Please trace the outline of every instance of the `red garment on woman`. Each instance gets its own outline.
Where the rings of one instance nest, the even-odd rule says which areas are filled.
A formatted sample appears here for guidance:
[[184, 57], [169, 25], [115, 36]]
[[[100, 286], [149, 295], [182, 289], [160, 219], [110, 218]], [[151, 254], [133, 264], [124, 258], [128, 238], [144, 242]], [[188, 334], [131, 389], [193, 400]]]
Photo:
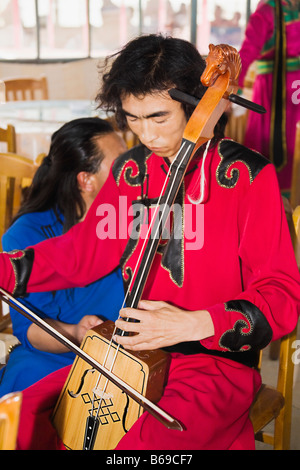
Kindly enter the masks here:
[[[275, 11], [276, 0], [261, 1], [255, 11], [250, 17], [245, 34], [245, 38], [239, 52], [242, 60], [242, 69], [239, 78], [240, 87], [243, 87], [245, 77], [252, 62], [257, 61], [257, 73], [253, 87], [252, 101], [261, 105], [268, 111], [265, 115], [249, 111], [244, 145], [260, 152], [265, 156], [272, 159], [273, 155], [270, 151], [270, 140], [272, 140], [271, 123], [274, 118], [272, 107], [272, 92], [274, 84], [274, 62], [276, 51], [276, 41], [275, 34], [276, 30]], [[300, 59], [300, 13], [299, 2], [281, 0], [283, 11], [284, 24], [286, 39], [284, 44], [286, 59], [286, 82], [283, 89], [286, 115], [284, 128], [286, 136], [286, 160], [277, 170], [277, 176], [281, 190], [288, 193], [291, 188], [294, 151], [295, 147], [296, 125], [300, 118], [299, 93]]]

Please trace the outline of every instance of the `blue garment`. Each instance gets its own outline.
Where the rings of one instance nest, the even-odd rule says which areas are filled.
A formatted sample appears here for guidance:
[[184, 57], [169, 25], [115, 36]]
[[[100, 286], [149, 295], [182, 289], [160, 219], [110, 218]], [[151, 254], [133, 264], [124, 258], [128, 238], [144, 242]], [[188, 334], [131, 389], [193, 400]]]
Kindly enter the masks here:
[[[118, 269], [109, 275], [85, 287], [49, 292], [36, 293], [28, 295], [20, 301], [27, 306], [41, 317], [45, 317], [76, 325], [85, 315], [97, 315], [104, 319], [116, 320], [124, 298], [124, 291], [121, 273]], [[33, 347], [27, 338], [27, 331], [31, 322], [15, 310], [10, 309], [14, 335], [19, 339], [20, 343], [11, 353], [7, 364], [0, 372], [0, 396], [13, 391], [20, 391], [52, 372], [73, 362], [75, 355], [71, 352], [57, 354], [40, 351]], [[3, 251], [9, 251], [16, 249], [22, 249], [35, 244], [47, 238], [61, 235], [63, 230], [62, 217], [57, 215], [53, 209], [47, 211], [27, 214], [20, 217], [8, 230], [2, 238]]]

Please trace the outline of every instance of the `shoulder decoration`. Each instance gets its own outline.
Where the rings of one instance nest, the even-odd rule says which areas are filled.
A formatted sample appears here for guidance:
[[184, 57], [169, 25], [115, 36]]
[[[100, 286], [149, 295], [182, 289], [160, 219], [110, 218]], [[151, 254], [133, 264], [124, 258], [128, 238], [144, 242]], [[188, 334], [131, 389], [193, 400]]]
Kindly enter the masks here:
[[126, 183], [130, 186], [138, 186], [142, 184], [147, 173], [147, 160], [150, 155], [149, 151], [144, 145], [139, 145], [134, 147], [117, 158], [113, 164], [112, 168], [112, 172], [115, 180], [118, 186], [119, 186], [122, 173], [124, 172], [124, 179]]
[[251, 150], [240, 144], [228, 139], [224, 139], [219, 142], [218, 148], [218, 152], [221, 159], [216, 172], [216, 178], [219, 185], [225, 188], [234, 188], [239, 180], [240, 170], [236, 167], [236, 163], [242, 163], [248, 171], [250, 185], [263, 168], [271, 162], [258, 152]]
[[[156, 251], [161, 257], [161, 266], [168, 271], [171, 279], [178, 287], [182, 287], [184, 279], [184, 188], [184, 182], [179, 190], [175, 200], [176, 208], [176, 217], [171, 215], [170, 222], [170, 227], [164, 229]], [[151, 208], [155, 209], [159, 198], [148, 198], [146, 193], [141, 199], [132, 201], [132, 203], [135, 207], [135, 220], [132, 226], [136, 234], [140, 234], [143, 221], [150, 223], [151, 214]], [[120, 260], [120, 264], [122, 268], [122, 275], [125, 286], [129, 285], [131, 281], [134, 268], [129, 264], [131, 256], [137, 248], [140, 236], [129, 236], [127, 244]]]

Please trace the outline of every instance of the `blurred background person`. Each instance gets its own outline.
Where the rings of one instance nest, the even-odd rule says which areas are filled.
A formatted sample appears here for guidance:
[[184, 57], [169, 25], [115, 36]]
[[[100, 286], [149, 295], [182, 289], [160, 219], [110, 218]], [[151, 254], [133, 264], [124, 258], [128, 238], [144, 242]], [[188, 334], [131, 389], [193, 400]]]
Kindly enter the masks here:
[[245, 36], [240, 52], [242, 63], [242, 70], [240, 76], [240, 86], [243, 87], [245, 77], [250, 65], [257, 59], [257, 69], [252, 99], [266, 108], [268, 114], [249, 113], [244, 145], [260, 152], [274, 163], [276, 167], [280, 187], [284, 195], [288, 197], [290, 192], [295, 141], [296, 124], [300, 119], [300, 105], [292, 98], [295, 91], [295, 84], [300, 72], [300, 0], [264, 0], [259, 3], [256, 10], [250, 17]]

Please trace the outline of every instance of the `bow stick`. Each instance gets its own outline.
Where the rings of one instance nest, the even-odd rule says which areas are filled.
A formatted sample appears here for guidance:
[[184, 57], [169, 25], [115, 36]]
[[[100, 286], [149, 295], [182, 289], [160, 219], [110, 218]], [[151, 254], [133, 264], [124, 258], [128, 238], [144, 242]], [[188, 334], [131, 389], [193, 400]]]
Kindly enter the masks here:
[[16, 310], [49, 334], [89, 364], [127, 394], [158, 420], [168, 428], [182, 431], [183, 429], [182, 425], [175, 419], [138, 392], [110, 371], [103, 366], [79, 347], [63, 335], [33, 312], [4, 290], [5, 289], [0, 288], [0, 299]]

